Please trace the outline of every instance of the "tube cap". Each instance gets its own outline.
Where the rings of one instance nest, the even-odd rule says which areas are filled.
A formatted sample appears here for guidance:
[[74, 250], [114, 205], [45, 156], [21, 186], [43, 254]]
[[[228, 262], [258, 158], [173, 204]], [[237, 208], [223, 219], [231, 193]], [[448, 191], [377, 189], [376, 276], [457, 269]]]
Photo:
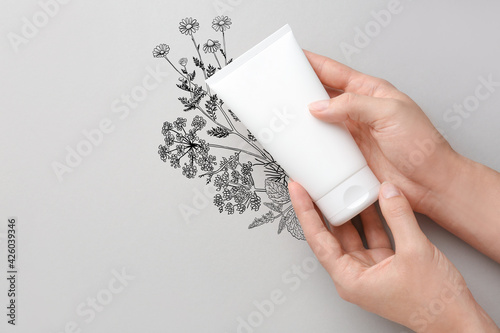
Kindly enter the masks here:
[[358, 171], [315, 202], [330, 224], [338, 226], [348, 221], [372, 204], [377, 201], [380, 187], [380, 183], [368, 166], [366, 166]]

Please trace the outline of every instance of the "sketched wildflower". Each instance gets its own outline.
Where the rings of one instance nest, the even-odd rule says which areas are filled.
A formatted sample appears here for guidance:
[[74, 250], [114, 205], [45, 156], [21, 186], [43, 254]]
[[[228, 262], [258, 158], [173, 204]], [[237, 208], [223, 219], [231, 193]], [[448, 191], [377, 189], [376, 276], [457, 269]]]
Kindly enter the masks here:
[[214, 176], [213, 184], [218, 192], [222, 192], [221, 196], [217, 196], [218, 203], [222, 200], [223, 209], [218, 206], [221, 213], [224, 211], [229, 214], [233, 214], [235, 210], [241, 214], [249, 209], [257, 211], [261, 205], [261, 199], [255, 191], [254, 183], [251, 173], [253, 164], [249, 161], [245, 163], [240, 162], [240, 153], [235, 153], [227, 158], [223, 156], [219, 169], [222, 172]]
[[252, 162], [250, 161], [246, 162], [248, 163], [243, 163], [241, 167], [241, 173], [244, 175], [250, 175], [253, 170], [252, 166]]
[[193, 120], [191, 124], [192, 127], [198, 131], [205, 127], [205, 126], [207, 123], [207, 121], [202, 117], [198, 115], [196, 115]]
[[203, 155], [205, 156], [200, 156], [197, 161], [197, 162], [200, 167], [202, 171], [213, 171], [216, 164], [216, 157], [213, 155]]
[[227, 202], [225, 206], [225, 210], [227, 211], [228, 215], [230, 215], [234, 213], [234, 207], [232, 203], [228, 202]]
[[258, 211], [260, 207], [261, 203], [261, 198], [255, 193], [254, 192], [251, 196], [250, 201], [250, 206], [252, 210]]
[[[190, 16], [179, 21], [178, 31], [190, 38], [197, 54], [192, 57], [192, 64], [186, 56], [178, 59], [177, 63], [172, 63], [169, 57], [170, 46], [166, 44], [158, 44], [152, 51], [154, 57], [167, 61], [179, 77], [176, 86], [185, 94], [177, 99], [182, 103], [182, 111], [202, 112], [189, 119], [182, 117], [164, 122], [161, 131], [164, 142], [157, 147], [160, 159], [174, 169], [179, 169], [186, 178], [191, 179], [198, 177], [206, 179], [206, 184], [213, 184], [217, 192], [213, 198], [213, 203], [219, 212], [231, 215], [237, 212], [241, 214], [251, 211], [257, 211], [265, 206], [267, 212], [256, 218], [247, 228], [251, 229], [277, 221], [279, 235], [285, 229], [294, 237], [301, 240], [305, 238], [293, 208], [287, 188], [287, 180], [288, 176], [270, 154], [256, 145], [256, 138], [251, 132], [243, 133], [233, 125], [240, 120], [206, 84], [196, 82], [202, 78], [198, 71], [202, 71], [204, 80], [210, 77], [224, 66], [230, 64], [233, 59], [228, 57], [225, 36], [226, 31], [232, 26], [230, 17], [221, 15], [214, 18], [211, 23], [214, 30], [221, 33], [221, 38], [209, 39], [203, 44], [197, 44], [194, 34], [201, 28], [199, 22]], [[221, 144], [231, 133], [246, 142], [246, 149]], [[211, 149], [232, 151], [221, 157], [213, 155]], [[254, 178], [255, 173], [263, 171], [265, 178], [264, 185], [259, 177]], [[209, 137], [210, 143], [200, 137], [203, 130]], [[202, 59], [201, 46], [204, 52], [209, 59]], [[194, 67], [188, 70], [188, 63]]]
[[184, 111], [188, 111], [196, 109], [199, 105], [202, 99], [206, 94], [206, 92], [204, 91], [202, 86], [195, 86], [194, 88], [190, 89], [187, 84], [188, 84], [187, 81], [183, 81], [183, 84], [179, 88], [188, 89], [192, 94], [193, 95], [189, 98], [183, 97], [179, 97], [178, 99], [184, 106]]
[[158, 150], [159, 156], [160, 154], [160, 158], [163, 162], [167, 162], [166, 161], [168, 157], [169, 152], [167, 147], [162, 145], [159, 145]]
[[173, 126], [178, 130], [181, 131], [186, 125], [187, 119], [185, 118], [179, 117], [173, 122]]
[[154, 48], [152, 53], [155, 58], [166, 58], [170, 50], [170, 47], [166, 44], [159, 44]]
[[179, 155], [172, 155], [170, 159], [170, 165], [175, 169], [180, 168], [180, 159]]
[[226, 188], [223, 191], [222, 198], [225, 200], [231, 200], [233, 195], [230, 189]]
[[231, 173], [231, 181], [237, 183], [241, 177], [240, 173], [236, 170], [233, 170]]
[[236, 203], [241, 203], [246, 202], [249, 197], [251, 196], [251, 194], [245, 187], [241, 186], [242, 187], [239, 187], [234, 195], [234, 199]]
[[170, 132], [166, 134], [164, 138], [165, 145], [168, 147], [172, 146], [175, 142], [175, 136], [171, 133]]
[[220, 42], [216, 40], [208, 39], [206, 43], [203, 45], [203, 49], [205, 53], [213, 53], [217, 52], [220, 48], [221, 46]]
[[184, 57], [185, 58], [182, 58], [179, 60], [179, 64], [184, 67], [187, 65], [188, 61], [188, 59]]
[[218, 16], [212, 20], [212, 27], [215, 31], [219, 31], [223, 32], [230, 28], [231, 23], [232, 25], [231, 19], [227, 16]]
[[243, 214], [246, 209], [246, 206], [243, 204], [240, 203], [236, 205], [236, 210], [240, 213], [238, 214]]
[[199, 24], [196, 19], [190, 17], [188, 18], [182, 19], [180, 23], [179, 24], [179, 31], [183, 34], [187, 35], [191, 35], [196, 32], [199, 28]]
[[165, 121], [167, 122], [164, 122], [162, 129], [162, 134], [165, 135], [167, 134], [167, 132], [173, 129], [173, 124], [171, 122]]
[[197, 172], [197, 168], [196, 165], [192, 164], [188, 164], [186, 162], [182, 169], [182, 174], [186, 176], [188, 179], [193, 178], [194, 178]]
[[180, 162], [183, 157], [188, 158], [182, 168], [182, 174], [188, 178], [194, 178], [198, 171], [198, 167], [203, 171], [213, 171], [216, 164], [216, 156], [209, 154], [210, 146], [205, 140], [199, 138], [196, 132], [203, 129], [207, 121], [200, 116], [195, 116], [191, 124], [192, 128], [186, 131], [187, 122], [186, 118], [179, 117], [173, 122], [165, 122], [162, 128], [162, 132], [165, 144], [159, 146], [158, 151], [161, 160], [165, 162], [169, 159], [172, 167], [176, 168], [180, 168]]
[[218, 207], [223, 205], [223, 203], [222, 196], [220, 194], [216, 194], [214, 197], [214, 201], [213, 199], [214, 205], [218, 206]]
[[228, 186], [229, 178], [229, 174], [226, 172], [225, 172], [221, 175], [216, 175], [215, 179], [214, 180], [214, 186], [215, 186], [217, 191], [219, 191], [222, 189], [220, 188], [225, 188]]

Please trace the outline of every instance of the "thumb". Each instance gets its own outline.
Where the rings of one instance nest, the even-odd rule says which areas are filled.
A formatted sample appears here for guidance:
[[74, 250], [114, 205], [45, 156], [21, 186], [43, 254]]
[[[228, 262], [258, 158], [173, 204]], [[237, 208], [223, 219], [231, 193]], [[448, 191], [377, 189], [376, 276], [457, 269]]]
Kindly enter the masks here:
[[309, 104], [310, 113], [317, 118], [326, 122], [335, 123], [343, 122], [349, 119], [367, 124], [374, 127], [381, 121], [391, 116], [397, 114], [397, 110], [401, 108], [400, 101], [395, 99], [385, 98], [379, 98], [351, 93], [344, 93], [329, 100], [319, 101]]
[[396, 249], [396, 253], [410, 249], [414, 245], [426, 240], [426, 236], [421, 230], [418, 224], [413, 211], [409, 203], [400, 190], [394, 185], [388, 182], [384, 182], [381, 186], [379, 197], [380, 208], [385, 219], [394, 237]]

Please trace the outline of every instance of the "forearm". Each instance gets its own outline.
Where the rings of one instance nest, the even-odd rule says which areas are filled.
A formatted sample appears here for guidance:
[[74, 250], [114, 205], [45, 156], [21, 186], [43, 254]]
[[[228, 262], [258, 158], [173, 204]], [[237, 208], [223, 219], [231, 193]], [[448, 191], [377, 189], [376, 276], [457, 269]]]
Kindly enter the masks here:
[[431, 189], [425, 199], [424, 209], [423, 213], [427, 215], [439, 224], [477, 249], [498, 262], [500, 262], [500, 209], [500, 173], [480, 164], [470, 160], [456, 153], [449, 161], [448, 169], [449, 171], [447, 184], [446, 188], [436, 190]]
[[448, 304], [444, 305], [443, 311], [436, 317], [434, 321], [423, 327], [410, 327], [417, 332], [434, 333], [449, 332], [462, 333], [474, 332], [491, 333], [496, 333], [500, 332], [499, 328], [496, 324], [475, 300], [468, 289], [464, 293], [464, 297], [460, 299], [455, 300]]

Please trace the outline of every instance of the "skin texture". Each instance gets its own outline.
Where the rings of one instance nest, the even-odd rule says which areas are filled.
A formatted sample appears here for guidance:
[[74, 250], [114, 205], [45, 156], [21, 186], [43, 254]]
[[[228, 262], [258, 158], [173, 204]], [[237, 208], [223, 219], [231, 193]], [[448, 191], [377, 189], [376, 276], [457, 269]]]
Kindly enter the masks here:
[[[338, 227], [329, 228], [304, 188], [296, 182], [290, 182], [289, 189], [294, 209], [300, 221], [309, 245], [332, 278], [341, 297], [367, 310], [420, 332], [500, 332], [495, 324], [474, 299], [459, 271], [427, 238], [420, 229], [414, 215], [413, 210], [426, 214], [485, 253], [498, 261], [500, 257], [499, 247], [492, 242], [500, 236], [497, 218], [499, 212], [489, 197], [500, 189], [500, 176], [494, 171], [464, 158], [456, 153], [437, 131], [419, 107], [408, 97], [386, 81], [365, 75], [327, 58], [305, 51], [310, 62], [333, 99], [310, 105], [311, 113], [320, 120], [336, 123], [344, 121], [378, 179], [384, 181], [379, 198], [380, 208], [396, 241], [394, 252], [374, 205], [360, 214], [368, 247], [364, 247], [358, 232], [350, 222]], [[476, 206], [477, 196], [486, 199], [487, 213], [479, 213], [487, 232], [479, 232], [470, 227], [470, 221], [459, 217], [461, 213]], [[479, 175], [487, 189], [481, 189], [476, 185]], [[471, 190], [454, 192], [458, 187], [469, 186]], [[464, 208], [454, 202], [469, 203]], [[446, 203], [459, 212], [445, 207]], [[461, 177], [461, 181], [454, 181], [456, 177]], [[493, 238], [488, 232], [496, 233]]]
[[500, 263], [500, 218], [500, 203], [500, 174], [492, 169], [468, 159], [456, 153], [436, 129], [418, 105], [406, 95], [398, 90], [387, 81], [360, 73], [329, 58], [305, 51], [307, 57], [313, 68], [332, 98], [320, 104], [327, 103], [326, 109], [318, 110], [310, 105], [312, 115], [323, 121], [333, 123], [344, 122], [354, 138], [372, 170], [380, 181], [391, 181], [400, 188], [408, 199], [413, 210], [427, 215], [443, 227], [488, 256]]

